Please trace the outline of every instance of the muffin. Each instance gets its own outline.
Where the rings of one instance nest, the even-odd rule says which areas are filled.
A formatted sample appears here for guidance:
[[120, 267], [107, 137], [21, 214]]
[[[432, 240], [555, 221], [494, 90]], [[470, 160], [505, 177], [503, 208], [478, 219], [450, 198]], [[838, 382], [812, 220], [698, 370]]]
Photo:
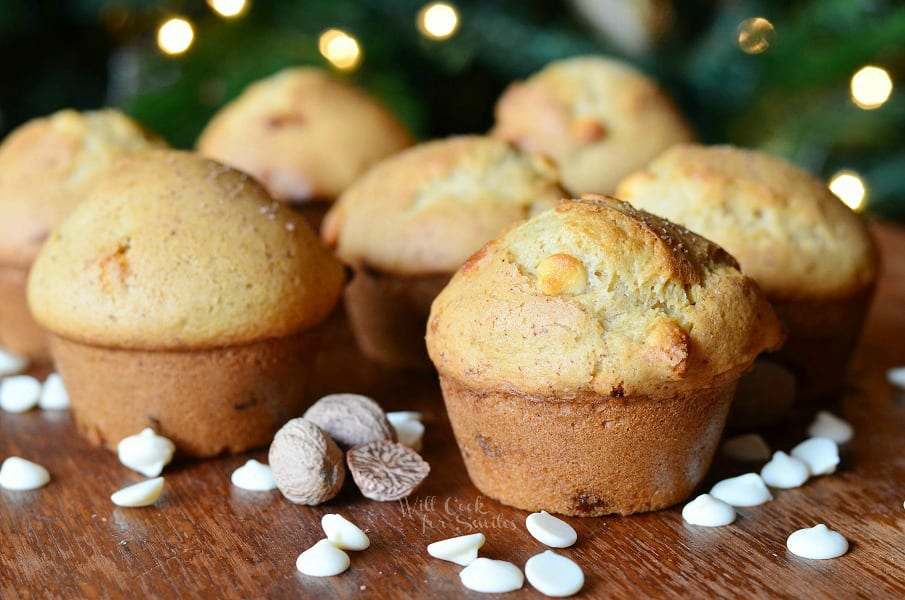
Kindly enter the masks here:
[[623, 177], [643, 166], [672, 145], [693, 140], [694, 134], [668, 98], [655, 82], [626, 63], [601, 56], [584, 56], [553, 62], [525, 81], [513, 83], [501, 96], [495, 108], [496, 121], [491, 134], [511, 142], [525, 150], [542, 153], [551, 157], [559, 167], [563, 184], [572, 193], [612, 193]]
[[49, 355], [43, 332], [34, 321], [27, 308], [25, 289], [28, 270], [49, 232], [65, 218], [84, 197], [117, 157], [137, 151], [164, 146], [163, 142], [126, 116], [113, 109], [84, 112], [64, 110], [49, 116], [32, 120], [13, 131], [0, 145], [0, 345], [28, 357], [32, 362], [46, 362]]
[[319, 340], [318, 327], [337, 303], [343, 283], [343, 270], [303, 221], [268, 196], [265, 190], [245, 174], [187, 152], [153, 151], [121, 158], [83, 203], [51, 234], [32, 267], [28, 288], [29, 305], [38, 323], [49, 332], [52, 354], [71, 397], [73, 414], [81, 431], [91, 440], [113, 449], [122, 438], [149, 427], [172, 440], [183, 455], [208, 456], [266, 445], [280, 425], [303, 411], [302, 396]]
[[812, 399], [839, 392], [844, 384], [846, 367], [868, 309], [878, 272], [878, 253], [865, 224], [818, 179], [780, 159], [761, 152], [726, 146], [683, 145], [672, 149], [619, 185], [618, 196], [636, 206], [681, 224], [725, 247], [739, 262], [743, 271], [758, 282], [789, 331], [787, 343], [773, 358], [790, 368], [798, 380], [799, 398]]
[[734, 260], [718, 246], [678, 226], [613, 199], [589, 195], [547, 211], [515, 227], [474, 254], [432, 304], [426, 345], [439, 374], [448, 414], [469, 475], [481, 493], [523, 510], [545, 510], [574, 516], [623, 515], [663, 508], [684, 500], [705, 475], [717, 447], [738, 378], [761, 351], [779, 346], [783, 328], [756, 284], [740, 272]]
[[431, 303], [458, 267], [476, 250], [513, 223], [554, 205], [563, 197], [555, 169], [545, 158], [521, 152], [503, 141], [481, 136], [463, 136], [421, 144], [381, 163], [351, 186], [328, 212], [322, 231], [324, 240], [355, 273], [345, 293], [346, 308], [354, 334], [362, 351], [370, 358], [399, 367], [430, 367], [424, 344], [424, 332]]
[[208, 124], [197, 141], [198, 152], [254, 175], [279, 200], [298, 203], [314, 199], [331, 201], [374, 163], [411, 145], [412, 139], [405, 127], [379, 102], [362, 91], [336, 79], [324, 71], [314, 68], [290, 68], [254, 83], [219, 111]]

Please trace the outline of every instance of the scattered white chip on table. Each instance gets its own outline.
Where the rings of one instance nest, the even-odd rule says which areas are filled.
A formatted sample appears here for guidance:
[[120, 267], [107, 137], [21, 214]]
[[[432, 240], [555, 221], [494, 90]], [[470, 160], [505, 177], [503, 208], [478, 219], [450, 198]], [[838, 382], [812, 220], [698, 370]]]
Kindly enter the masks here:
[[682, 514], [683, 518], [688, 524], [709, 527], [727, 526], [736, 520], [736, 512], [733, 506], [708, 494], [702, 494], [683, 507]]
[[0, 377], [21, 374], [28, 366], [28, 360], [24, 357], [8, 350], [0, 348]]
[[39, 400], [39, 407], [44, 410], [66, 410], [70, 408], [70, 399], [61, 377], [58, 373], [51, 373], [45, 380], [43, 384]]
[[392, 411], [386, 413], [386, 417], [391, 424], [395, 424], [399, 422], [411, 420], [418, 421], [422, 421], [423, 417], [422, 413], [418, 411]]
[[757, 462], [770, 460], [770, 449], [762, 437], [758, 434], [753, 433], [736, 436], [728, 439], [723, 443], [722, 447], [723, 453], [735, 460], [749, 462]]
[[897, 367], [887, 370], [887, 380], [892, 384], [896, 386], [901, 388], [905, 388], [905, 367]]
[[806, 464], [812, 476], [831, 474], [835, 472], [840, 460], [837, 444], [829, 438], [815, 437], [804, 441], [793, 448], [790, 454]]
[[789, 489], [798, 487], [804, 484], [810, 476], [810, 471], [806, 463], [781, 451], [777, 451], [772, 458], [761, 470], [761, 477], [768, 486], [781, 489]]
[[123, 488], [111, 495], [111, 501], [118, 506], [127, 507], [144, 507], [154, 504], [159, 498], [162, 492], [164, 485], [164, 477], [157, 477]]
[[826, 411], [821, 411], [816, 415], [815, 419], [807, 429], [807, 433], [812, 437], [819, 437], [828, 438], [839, 444], [844, 444], [848, 442], [852, 439], [854, 432], [853, 427], [846, 421]]
[[172, 441], [165, 437], [158, 435], [152, 428], [146, 428], [140, 433], [127, 437], [120, 441], [117, 447], [118, 457], [122, 464], [149, 477], [155, 477], [161, 473], [164, 466], [171, 461], [175, 450], [175, 446]]
[[309, 576], [324, 577], [337, 575], [347, 570], [350, 565], [350, 557], [344, 552], [335, 546], [327, 538], [319, 541], [310, 548], [299, 555], [296, 562], [297, 570]]
[[709, 493], [716, 498], [735, 507], [748, 507], [757, 506], [773, 499], [771, 494], [761, 477], [756, 473], [749, 473], [726, 479], [715, 484]]
[[335, 546], [341, 549], [346, 550], [360, 551], [369, 547], [370, 541], [367, 535], [357, 526], [339, 514], [327, 514], [322, 517], [321, 522], [322, 527], [329, 541]]
[[50, 475], [46, 468], [38, 464], [16, 456], [12, 456], [6, 459], [0, 467], [0, 487], [10, 490], [22, 491], [27, 490], [32, 490], [45, 486], [50, 480]]
[[565, 548], [574, 544], [577, 539], [577, 534], [574, 528], [564, 521], [544, 511], [540, 511], [529, 515], [526, 519], [526, 528], [533, 537], [545, 545], [556, 548]]
[[472, 563], [477, 557], [478, 550], [482, 547], [486, 539], [483, 533], [475, 533], [447, 539], [431, 543], [427, 546], [427, 550], [430, 555], [436, 558], [453, 562], [462, 566], [466, 566]]
[[0, 383], [0, 408], [8, 412], [23, 413], [37, 406], [41, 393], [41, 383], [33, 377], [26, 375], [18, 375], [3, 379]]
[[520, 589], [524, 583], [524, 576], [520, 568], [509, 562], [481, 557], [476, 559], [462, 570], [459, 575], [464, 586], [473, 591], [485, 593], [503, 593]]
[[582, 569], [571, 559], [548, 550], [532, 557], [525, 564], [525, 575], [529, 583], [544, 595], [552, 597], [566, 597], [575, 594], [584, 586], [584, 575]]
[[787, 547], [793, 553], [804, 558], [813, 559], [827, 559], [836, 558], [845, 554], [848, 550], [849, 544], [845, 537], [839, 533], [828, 528], [823, 524], [819, 524], [814, 527], [797, 530], [791, 534], [787, 540]]
[[231, 483], [235, 486], [239, 488], [251, 491], [270, 491], [277, 488], [273, 473], [269, 465], [261, 463], [255, 459], [250, 459], [242, 466], [234, 470], [231, 476]]
[[418, 451], [422, 450], [422, 443], [425, 427], [422, 422], [413, 420], [407, 420], [396, 423], [390, 423], [394, 429], [399, 443]]
[[423, 436], [426, 428], [422, 422], [422, 414], [417, 411], [395, 411], [385, 414], [388, 420], [395, 431], [399, 442], [417, 451], [421, 451]]

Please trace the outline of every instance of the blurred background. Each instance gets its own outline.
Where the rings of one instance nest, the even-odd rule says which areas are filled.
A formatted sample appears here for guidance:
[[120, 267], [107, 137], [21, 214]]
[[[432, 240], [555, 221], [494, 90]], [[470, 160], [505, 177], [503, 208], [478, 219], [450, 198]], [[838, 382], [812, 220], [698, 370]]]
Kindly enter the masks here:
[[602, 53], [627, 59], [653, 76], [673, 95], [706, 143], [726, 142], [763, 149], [785, 157], [819, 174], [848, 205], [880, 216], [905, 220], [905, 7], [903, 0], [452, 0], [446, 3], [415, 0], [0, 0], [0, 52], [4, 75], [0, 88], [0, 136], [31, 118], [69, 107], [84, 109], [116, 105], [179, 147], [190, 147], [211, 115], [250, 82], [290, 65], [307, 64], [329, 68], [384, 100], [422, 138], [488, 130], [497, 96], [513, 80], [526, 77], [552, 60], [578, 54]]

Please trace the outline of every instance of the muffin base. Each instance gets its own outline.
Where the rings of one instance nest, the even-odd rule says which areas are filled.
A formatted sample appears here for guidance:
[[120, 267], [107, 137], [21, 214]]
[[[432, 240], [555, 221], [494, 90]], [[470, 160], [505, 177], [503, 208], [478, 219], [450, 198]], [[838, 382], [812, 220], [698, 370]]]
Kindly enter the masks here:
[[34, 364], [41, 364], [50, 362], [50, 353], [44, 330], [35, 322], [29, 310], [26, 296], [28, 269], [0, 265], [0, 346], [26, 357]]
[[752, 368], [741, 376], [729, 415], [727, 427], [731, 428], [749, 430], [754, 427], [760, 427], [778, 422], [787, 416], [793, 407], [797, 392], [797, 378], [789, 369], [768, 357], [771, 355], [761, 355], [755, 362]]
[[573, 516], [598, 516], [617, 513], [624, 515], [661, 509], [685, 500], [705, 476], [718, 445], [737, 382], [670, 398], [585, 396], [568, 402], [501, 392], [478, 392], [441, 375], [440, 381], [451, 424], [471, 480], [482, 493], [505, 504], [529, 511], [543, 510]]
[[93, 346], [50, 335], [51, 350], [71, 399], [73, 414], [80, 432], [92, 442], [114, 450], [121, 439], [149, 427], [173, 441], [180, 455], [199, 457], [214, 456], [225, 452], [234, 453], [269, 444], [276, 430], [289, 419], [300, 415], [306, 407], [303, 396], [320, 340], [319, 332], [310, 330], [296, 335], [243, 345], [205, 350], [183, 351], [151, 351], [118, 349]]
[[775, 353], [766, 356], [788, 367], [796, 376], [798, 387], [798, 398], [806, 402], [840, 394], [844, 389], [849, 361], [857, 343], [874, 291], [872, 287], [846, 298], [829, 301], [771, 301], [776, 313], [788, 328], [789, 333], [785, 345]]
[[404, 278], [387, 275], [368, 269], [358, 269], [344, 292], [345, 304], [351, 328], [360, 349], [370, 359], [399, 368], [429, 370], [433, 368], [428, 356], [424, 339], [431, 303], [449, 281], [450, 275], [435, 275]]

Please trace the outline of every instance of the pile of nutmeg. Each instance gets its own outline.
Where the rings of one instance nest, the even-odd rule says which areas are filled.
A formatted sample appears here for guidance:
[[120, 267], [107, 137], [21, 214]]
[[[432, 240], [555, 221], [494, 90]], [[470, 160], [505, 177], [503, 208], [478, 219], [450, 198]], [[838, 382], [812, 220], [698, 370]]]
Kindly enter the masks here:
[[345, 480], [347, 464], [355, 483], [365, 497], [379, 501], [394, 501], [407, 497], [417, 489], [429, 473], [430, 467], [417, 452], [424, 429], [417, 412], [389, 413], [395, 424], [373, 399], [357, 394], [342, 393], [325, 396], [313, 404], [301, 417], [290, 420], [276, 433], [269, 451], [269, 462], [277, 487], [288, 500], [298, 504], [315, 505], [328, 501], [339, 493]]

